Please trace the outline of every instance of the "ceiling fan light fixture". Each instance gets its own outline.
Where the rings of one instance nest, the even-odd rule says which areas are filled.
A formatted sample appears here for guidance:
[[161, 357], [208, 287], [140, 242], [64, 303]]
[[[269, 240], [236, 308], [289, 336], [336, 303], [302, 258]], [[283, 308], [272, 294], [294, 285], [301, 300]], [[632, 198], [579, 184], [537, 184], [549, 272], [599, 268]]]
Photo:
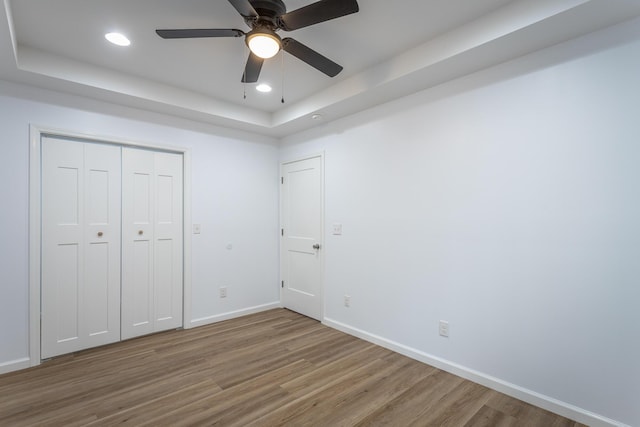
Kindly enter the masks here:
[[248, 33], [246, 39], [246, 43], [252, 53], [261, 58], [266, 59], [273, 57], [279, 52], [282, 46], [280, 37], [275, 32], [264, 29], [260, 29]]

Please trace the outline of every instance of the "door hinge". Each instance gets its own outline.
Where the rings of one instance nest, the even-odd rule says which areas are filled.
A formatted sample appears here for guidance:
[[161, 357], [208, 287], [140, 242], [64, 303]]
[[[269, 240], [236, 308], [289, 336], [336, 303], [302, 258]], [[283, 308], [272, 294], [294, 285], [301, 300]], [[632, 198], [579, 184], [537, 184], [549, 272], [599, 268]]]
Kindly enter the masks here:
[[282, 176], [281, 178], [281, 184], [285, 183], [284, 182], [284, 178]]
[[284, 281], [281, 282], [281, 287], [284, 288]]
[[284, 230], [282, 227], [281, 232], [281, 236], [284, 236]]

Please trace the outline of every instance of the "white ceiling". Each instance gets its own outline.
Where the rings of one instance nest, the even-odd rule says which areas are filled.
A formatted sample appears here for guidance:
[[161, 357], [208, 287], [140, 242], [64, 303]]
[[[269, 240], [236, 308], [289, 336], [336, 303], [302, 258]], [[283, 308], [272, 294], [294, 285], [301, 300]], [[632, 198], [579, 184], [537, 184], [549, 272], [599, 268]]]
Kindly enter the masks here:
[[[234, 8], [225, 0], [48, 0], [5, 0], [0, 16], [0, 79], [28, 84], [228, 127], [280, 137], [317, 125], [310, 117], [319, 112], [326, 121], [423, 89], [495, 64], [640, 15], [640, 0], [398, 0], [358, 0], [361, 12], [282, 35], [293, 37], [343, 66], [344, 71], [334, 78], [328, 77], [288, 54], [280, 56], [265, 62], [259, 81], [271, 83], [275, 90], [267, 95], [256, 92], [254, 85], [243, 85], [240, 80], [248, 52], [242, 38], [170, 40], [161, 39], [153, 31], [158, 28], [229, 28], [248, 29]], [[127, 49], [107, 43], [103, 35], [111, 30], [125, 33], [133, 43]], [[285, 0], [289, 11], [314, 2], [309, 0]], [[281, 103], [283, 76], [285, 104]]]

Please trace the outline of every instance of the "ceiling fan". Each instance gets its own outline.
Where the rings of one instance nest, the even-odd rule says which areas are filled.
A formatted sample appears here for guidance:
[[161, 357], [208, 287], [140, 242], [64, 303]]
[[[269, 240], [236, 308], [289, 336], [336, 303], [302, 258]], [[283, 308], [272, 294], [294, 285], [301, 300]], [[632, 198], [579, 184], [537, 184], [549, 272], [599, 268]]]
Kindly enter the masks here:
[[239, 29], [159, 29], [155, 32], [161, 37], [165, 39], [200, 38], [205, 37], [245, 37], [245, 42], [249, 48], [250, 52], [241, 81], [247, 83], [257, 82], [264, 60], [274, 56], [282, 49], [332, 78], [342, 71], [343, 67], [303, 44], [290, 37], [282, 38], [275, 32], [280, 30], [291, 31], [306, 27], [354, 13], [360, 11], [356, 0], [321, 0], [290, 12], [286, 13], [286, 7], [282, 0], [228, 0], [243, 18], [252, 31], [246, 33]]

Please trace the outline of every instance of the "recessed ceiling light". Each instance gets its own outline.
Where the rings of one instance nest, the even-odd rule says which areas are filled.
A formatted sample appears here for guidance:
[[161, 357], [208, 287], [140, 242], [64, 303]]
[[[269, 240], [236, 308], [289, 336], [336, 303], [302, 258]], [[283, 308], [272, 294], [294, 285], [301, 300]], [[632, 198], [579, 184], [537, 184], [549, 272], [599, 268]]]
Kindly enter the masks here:
[[260, 92], [267, 93], [272, 91], [271, 85], [270, 87], [268, 84], [262, 84], [256, 85], [256, 90]]
[[105, 38], [110, 42], [116, 45], [121, 46], [129, 46], [131, 43], [129, 39], [127, 37], [120, 33], [112, 32], [113, 33], [109, 33], [105, 34]]

